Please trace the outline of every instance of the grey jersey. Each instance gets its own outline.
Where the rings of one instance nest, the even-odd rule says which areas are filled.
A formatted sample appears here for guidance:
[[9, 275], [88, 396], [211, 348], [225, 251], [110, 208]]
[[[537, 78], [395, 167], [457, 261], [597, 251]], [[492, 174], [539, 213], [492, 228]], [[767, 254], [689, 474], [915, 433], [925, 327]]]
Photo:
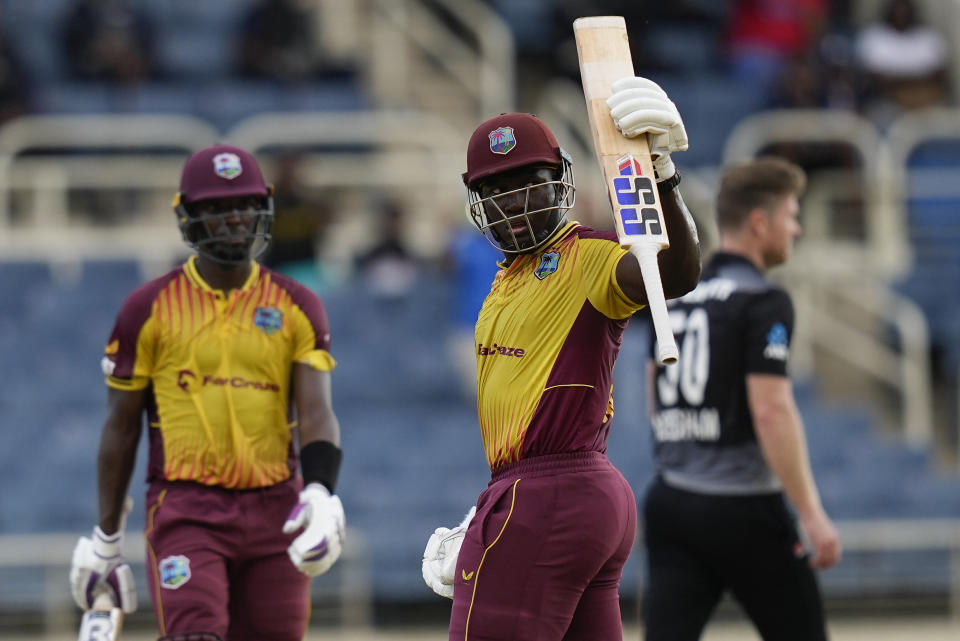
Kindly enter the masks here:
[[670, 318], [680, 352], [677, 364], [656, 367], [652, 424], [656, 464], [665, 482], [679, 488], [709, 494], [760, 494], [780, 491], [780, 483], [766, 463], [756, 437], [747, 399], [746, 375], [755, 373], [786, 376], [794, 316], [790, 295], [769, 280], [748, 260], [735, 254], [717, 253], [709, 262], [696, 289], [681, 298], [669, 302]]

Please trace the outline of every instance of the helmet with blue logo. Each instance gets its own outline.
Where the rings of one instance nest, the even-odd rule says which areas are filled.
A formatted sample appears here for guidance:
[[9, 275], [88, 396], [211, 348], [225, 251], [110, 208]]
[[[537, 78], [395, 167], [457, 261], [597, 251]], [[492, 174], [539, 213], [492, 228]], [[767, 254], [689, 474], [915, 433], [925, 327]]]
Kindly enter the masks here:
[[243, 263], [262, 254], [269, 244], [271, 227], [274, 213], [272, 187], [265, 182], [259, 167], [252, 154], [241, 148], [229, 145], [215, 145], [195, 152], [186, 161], [181, 174], [180, 189], [174, 200], [174, 209], [184, 241], [200, 254], [216, 262], [230, 265]]
[[[468, 219], [496, 246], [507, 254], [529, 253], [543, 245], [565, 222], [566, 212], [573, 206], [575, 191], [571, 157], [560, 146], [551, 130], [536, 116], [526, 113], [503, 113], [480, 124], [473, 133], [468, 143], [467, 154], [467, 170], [462, 176], [468, 195]], [[483, 183], [501, 174], [524, 168], [537, 169], [547, 168], [552, 170], [552, 180], [485, 197], [481, 195]], [[543, 185], [553, 185], [555, 196], [548, 206], [530, 209], [530, 189], [540, 189]], [[526, 200], [523, 211], [507, 212], [502, 205], [504, 199], [519, 194]], [[539, 214], [548, 217], [542, 226], [533, 224], [530, 217]], [[522, 230], [519, 235], [513, 232], [514, 228]]]

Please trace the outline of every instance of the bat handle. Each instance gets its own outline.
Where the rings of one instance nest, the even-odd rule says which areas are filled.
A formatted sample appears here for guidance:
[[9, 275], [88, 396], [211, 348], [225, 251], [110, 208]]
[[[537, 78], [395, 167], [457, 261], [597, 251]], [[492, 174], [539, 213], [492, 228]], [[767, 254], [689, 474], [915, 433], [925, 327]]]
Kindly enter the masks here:
[[103, 610], [104, 609], [111, 609], [116, 606], [108, 592], [101, 592], [94, 598], [93, 609]]
[[650, 243], [631, 246], [630, 251], [637, 259], [641, 269], [648, 301], [648, 305], [652, 318], [658, 346], [658, 359], [661, 364], [671, 364], [678, 360], [679, 353], [670, 322], [661, 280], [657, 256], [660, 248]]

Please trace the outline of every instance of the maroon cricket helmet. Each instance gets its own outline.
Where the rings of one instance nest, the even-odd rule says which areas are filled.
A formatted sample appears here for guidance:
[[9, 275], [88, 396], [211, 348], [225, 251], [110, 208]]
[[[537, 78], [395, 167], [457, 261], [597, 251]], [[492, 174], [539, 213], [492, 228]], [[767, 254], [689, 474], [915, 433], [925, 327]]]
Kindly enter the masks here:
[[197, 151], [187, 159], [182, 171], [180, 185], [180, 200], [184, 203], [191, 203], [204, 200], [250, 196], [267, 197], [270, 191], [252, 154], [241, 148], [229, 145], [215, 145]]
[[565, 155], [552, 132], [540, 119], [530, 113], [503, 113], [480, 124], [470, 138], [467, 151], [467, 171], [461, 175], [465, 184], [471, 190], [478, 181], [495, 174], [529, 165], [550, 165], [558, 168], [563, 166]]

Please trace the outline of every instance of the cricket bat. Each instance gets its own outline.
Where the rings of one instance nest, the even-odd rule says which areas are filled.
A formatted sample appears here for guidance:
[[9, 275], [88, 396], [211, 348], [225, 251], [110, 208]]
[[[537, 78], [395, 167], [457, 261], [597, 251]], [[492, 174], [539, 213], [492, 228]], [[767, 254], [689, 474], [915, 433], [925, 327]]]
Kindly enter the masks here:
[[[99, 593], [94, 600], [93, 607], [83, 614], [78, 635], [78, 641], [119, 641], [123, 620], [123, 610], [115, 604], [108, 593]], [[133, 507], [133, 499], [128, 496], [125, 500], [119, 526], [121, 530], [125, 529], [126, 520]]]
[[119, 641], [123, 618], [123, 613], [120, 607], [115, 606], [109, 594], [101, 593], [95, 599], [93, 608], [84, 613], [79, 630], [78, 641]]
[[656, 184], [646, 134], [627, 139], [619, 132], [610, 116], [606, 101], [610, 96], [612, 83], [621, 78], [635, 76], [624, 18], [620, 16], [595, 16], [576, 19], [573, 26], [586, 105], [596, 153], [612, 205], [617, 234], [621, 245], [635, 255], [640, 266], [658, 345], [658, 358], [662, 364], [677, 362], [678, 351], [670, 323], [656, 254], [670, 246]]

